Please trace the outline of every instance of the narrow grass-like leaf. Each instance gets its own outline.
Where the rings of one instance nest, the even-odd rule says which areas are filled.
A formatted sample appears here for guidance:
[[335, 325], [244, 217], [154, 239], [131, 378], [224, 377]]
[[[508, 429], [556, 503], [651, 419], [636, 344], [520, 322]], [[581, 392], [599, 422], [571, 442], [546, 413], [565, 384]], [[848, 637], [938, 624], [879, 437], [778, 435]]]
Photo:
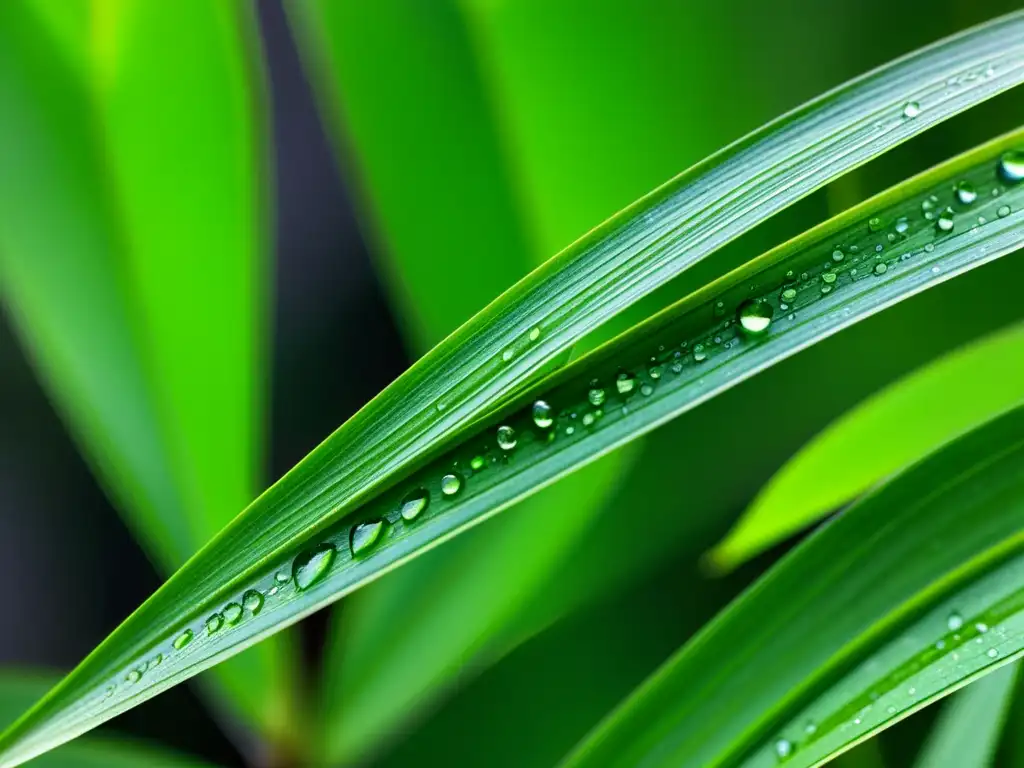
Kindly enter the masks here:
[[[772, 479], [727, 537], [711, 554], [711, 561], [717, 569], [731, 569], [835, 509], [886, 476], [930, 453], [938, 446], [1024, 401], [1024, 379], [1018, 374], [1024, 367], [1024, 326], [1017, 325], [948, 355], [899, 381], [849, 412], [809, 443]], [[848, 456], [859, 456], [856, 462], [847, 461]]]
[[[260, 72], [252, 20], [239, 3], [61, 3], [59, 9], [38, 0], [10, 0], [0, 10], [0, 145], [4, 170], [0, 177], [0, 288], [14, 324], [47, 389], [85, 455], [150, 558], [165, 574], [173, 572], [222, 528], [259, 491], [264, 398], [264, 318], [267, 301], [266, 182]], [[280, 742], [291, 738], [289, 650], [279, 640], [218, 670], [215, 694], [249, 728]]]
[[1024, 409], [1017, 409], [947, 446], [877, 490], [802, 544], [684, 647], [600, 725], [566, 761], [566, 766], [700, 766], [725, 765], [774, 766], [781, 760], [794, 768], [816, 765], [944, 695], [1024, 653], [1024, 536], [1020, 527], [1024, 505]]
[[[845, 275], [834, 296], [819, 297], [816, 285], [802, 284], [792, 325], [782, 322], [763, 344], [750, 340], [705, 350], [705, 334], [720, 321], [703, 292], [682, 310], [661, 317], [643, 331], [655, 349], [683, 333], [702, 339], [694, 366], [716, 373], [717, 388], [687, 375], [646, 398], [647, 382], [609, 384], [647, 406], [608, 411], [600, 428], [590, 433], [559, 416], [558, 432], [573, 431], [551, 449], [525, 433], [507, 471], [482, 473], [469, 494], [463, 487], [474, 464], [467, 444], [457, 476], [428, 475], [433, 511], [409, 526], [366, 520], [369, 525], [353, 529], [352, 509], [371, 498], [396, 521], [398, 503], [411, 486], [380, 493], [498, 406], [510, 402], [550, 362], [582, 336], [732, 238], [836, 176], [939, 121], [1024, 79], [1024, 14], [1015, 14], [942, 42], [843, 87], [745, 139], [655, 191], [535, 271], [431, 352], [264, 494], [168, 582], [50, 694], [0, 738], [0, 765], [16, 764], [59, 744], [276, 631], [466, 526], [701, 400], [793, 351], [930, 284], [1018, 246], [1019, 210], [993, 219], [983, 228], [941, 239], [906, 265], [893, 264], [888, 275]], [[723, 308], [787, 279], [778, 253], [715, 293]], [[587, 361], [586, 376], [613, 377], [628, 351], [651, 353], [631, 337]], [[943, 171], [976, 172], [981, 186], [992, 187], [992, 146], [974, 155]], [[550, 389], [557, 414], [586, 393], [574, 369]], [[881, 210], [939, 178], [934, 173], [875, 203]], [[916, 221], [904, 244], [907, 254], [935, 238]], [[220, 611], [240, 601], [252, 607], [238, 626], [227, 626]], [[167, 651], [169, 659], [140, 679], [133, 672], [153, 653]], [[808, 269], [821, 260], [819, 252], [803, 253]]]
[[[209, 764], [197, 759], [124, 738], [113, 739], [108, 735], [100, 737], [91, 736], [42, 756], [32, 763], [39, 768], [156, 768], [200, 768]], [[55, 676], [19, 670], [15, 671], [0, 671], [0, 727], [5, 727], [14, 721], [19, 715], [47, 692], [60, 678]]]
[[1020, 663], [1006, 667], [976, 682], [955, 695], [940, 715], [928, 740], [915, 764], [916, 768], [985, 768], [992, 763], [1013, 697], [1020, 670]]

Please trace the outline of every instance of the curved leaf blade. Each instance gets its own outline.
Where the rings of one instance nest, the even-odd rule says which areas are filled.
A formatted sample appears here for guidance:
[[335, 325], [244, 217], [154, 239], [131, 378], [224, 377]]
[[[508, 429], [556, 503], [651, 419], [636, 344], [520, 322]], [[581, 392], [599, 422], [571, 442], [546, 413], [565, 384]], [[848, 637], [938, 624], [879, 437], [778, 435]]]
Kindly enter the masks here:
[[[347, 555], [353, 509], [422, 463], [492, 409], [507, 402], [580, 337], [747, 228], [839, 174], [937, 122], [1024, 80], [1024, 14], [1019, 13], [971, 30], [872, 73], [791, 114], [677, 178], [594, 231], [520, 282], [407, 372], [254, 503], [151, 598], [35, 708], [0, 737], [0, 763], [14, 765], [68, 739], [258, 641], [568, 471], [706, 398], [700, 380], [690, 381], [686, 398], [649, 398], [647, 407], [604, 422], [601, 442], [569, 440], [532, 469], [528, 482], [508, 484], [483, 477], [474, 494], [414, 527], [375, 526], [386, 542], [370, 559]], [[881, 283], [890, 290], [855, 288], [851, 295], [867, 295], [860, 317], [972, 265], [989, 260], [1019, 245], [1013, 229], [1021, 217], [1018, 213], [997, 219], [976, 236], [965, 234]], [[311, 544], [335, 547], [334, 567], [314, 586], [299, 578], [304, 590], [280, 589], [273, 574], [300, 570], [308, 555], [296, 550]], [[204, 619], [252, 589], [274, 598], [230, 631], [206, 633]], [[777, 359], [853, 321], [828, 316], [798, 323]], [[736, 354], [755, 351], [736, 367], [747, 376], [769, 363], [772, 344], [742, 345]], [[132, 673], [157, 649], [169, 651], [169, 660], [138, 681]], [[620, 347], [587, 361], [588, 368], [617, 367]], [[946, 275], [922, 274], [920, 267], [946, 256]], [[399, 496], [388, 491], [373, 501], [395, 510]], [[723, 388], [734, 372], [724, 355], [719, 368]], [[682, 324], [707, 329], [707, 320], [699, 311]], [[903, 114], [908, 100], [918, 101], [923, 111], [915, 117]], [[647, 328], [667, 331], [665, 315]], [[431, 492], [441, 499], [437, 476], [431, 475]], [[731, 287], [734, 294], [750, 295], [747, 284]], [[110, 698], [102, 693], [112, 680], [118, 684]], [[191, 641], [182, 647], [172, 645], [187, 632]], [[576, 397], [580, 382], [565, 385]], [[516, 461], [528, 455], [525, 441]], [[571, 402], [567, 390], [557, 402]]]
[[[1024, 326], [1018, 325], [957, 351], [917, 371], [867, 400], [827, 427], [776, 474], [721, 544], [710, 553], [710, 561], [718, 570], [729, 570], [824, 516], [885, 477], [927, 455], [938, 446], [1024, 401], [1024, 381], [1017, 373], [1024, 365]], [[851, 456], [859, 457], [854, 463], [846, 459]]]
[[[1024, 508], [1024, 409], [1017, 409], [946, 447], [877, 490], [803, 543], [685, 646], [590, 735], [565, 762], [565, 766], [774, 765], [781, 759], [793, 768], [817, 765], [941, 696], [1024, 653], [1024, 538], [1020, 525]], [[932, 541], [936, 546], [920, 548], [919, 541]]]

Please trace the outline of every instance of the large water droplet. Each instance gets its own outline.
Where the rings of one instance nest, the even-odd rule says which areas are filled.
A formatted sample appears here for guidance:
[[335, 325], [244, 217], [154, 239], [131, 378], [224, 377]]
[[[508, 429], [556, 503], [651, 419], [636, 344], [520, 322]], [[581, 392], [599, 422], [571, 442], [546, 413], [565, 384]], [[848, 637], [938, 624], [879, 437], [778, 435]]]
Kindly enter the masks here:
[[212, 615], [207, 619], [205, 625], [208, 636], [213, 634], [220, 630], [223, 625], [224, 620], [220, 613]]
[[596, 387], [592, 387], [588, 393], [588, 399], [591, 404], [595, 406], [599, 406], [604, 403], [606, 397], [605, 392], [603, 389]]
[[336, 554], [336, 550], [333, 544], [326, 542], [300, 554], [294, 559], [292, 569], [292, 577], [298, 590], [305, 590], [323, 578], [328, 571]]
[[247, 590], [243, 596], [243, 607], [254, 616], [259, 614], [264, 604], [264, 598], [261, 592], [254, 590]]
[[1021, 182], [1024, 178], [1024, 150], [1013, 150], [1004, 154], [1000, 159], [999, 172], [1003, 179], [1011, 183]]
[[881, 262], [876, 264], [873, 270], [876, 275], [881, 275], [886, 273], [888, 268], [886, 262]]
[[291, 578], [290, 574], [284, 571], [281, 571], [275, 574], [275, 581], [279, 584], [283, 585], [289, 582]]
[[375, 520], [354, 525], [350, 532], [350, 547], [353, 557], [366, 553], [373, 548], [380, 538], [383, 531], [383, 520]]
[[450, 473], [443, 476], [441, 480], [441, 491], [446, 496], [454, 496], [461, 488], [462, 482], [459, 476], [453, 473]]
[[619, 394], [625, 395], [631, 393], [634, 389], [636, 385], [636, 378], [628, 372], [623, 371], [619, 373], [616, 379], [616, 389]]
[[1000, 207], [997, 211], [997, 215], [999, 218], [1003, 218], [1007, 217], [1011, 213], [1011, 209], [1009, 205], [1005, 205]]
[[185, 629], [180, 635], [176, 637], [172, 644], [176, 650], [180, 650], [184, 648], [189, 644], [190, 644], [194, 637], [194, 632], [190, 629]]
[[138, 682], [142, 679], [142, 674], [138, 669], [134, 669], [128, 672], [126, 677], [126, 681], [133, 684]]
[[242, 605], [231, 601], [223, 610], [223, 615], [226, 621], [230, 625], [235, 625], [241, 620], [243, 613]]
[[952, 209], [947, 207], [939, 216], [936, 222], [936, 226], [940, 232], [949, 232], [953, 230], [954, 226], [954, 217], [955, 213]]
[[509, 451], [515, 448], [517, 444], [517, 438], [515, 430], [512, 427], [503, 425], [498, 428], [496, 435], [498, 445], [502, 450]]
[[[408, 494], [401, 502], [400, 513], [403, 519], [407, 521], [411, 521], [417, 518], [427, 507], [429, 503], [429, 493], [424, 489], [418, 488]], [[470, 464], [475, 469], [479, 469], [475, 465], [476, 459]], [[483, 467], [483, 459], [479, 457], [480, 459], [480, 467]]]
[[793, 744], [787, 739], [783, 738], [776, 741], [775, 744], [775, 750], [776, 756], [780, 759], [785, 759], [792, 755], [793, 751]]
[[912, 119], [920, 115], [921, 111], [921, 107], [917, 101], [909, 101], [904, 105], [902, 114], [905, 118]]
[[532, 407], [532, 414], [533, 420], [537, 427], [544, 429], [551, 427], [553, 423], [552, 409], [550, 405], [542, 400], [537, 400]]
[[951, 631], [956, 631], [962, 628], [964, 621], [962, 617], [959, 613], [954, 612], [950, 614], [947, 620], [947, 628]]
[[968, 181], [961, 181], [956, 188], [956, 196], [958, 201], [962, 204], [969, 205], [975, 202], [977, 198], [977, 192], [973, 184]]
[[773, 314], [773, 307], [765, 301], [747, 300], [740, 305], [738, 312], [738, 320], [741, 327], [747, 334], [754, 335], [762, 334], [769, 328]]

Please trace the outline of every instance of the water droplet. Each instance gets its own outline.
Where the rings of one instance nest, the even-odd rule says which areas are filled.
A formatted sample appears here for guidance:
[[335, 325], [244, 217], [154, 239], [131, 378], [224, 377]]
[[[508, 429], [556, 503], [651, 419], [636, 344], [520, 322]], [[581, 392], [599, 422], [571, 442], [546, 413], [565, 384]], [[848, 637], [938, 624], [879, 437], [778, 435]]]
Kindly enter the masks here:
[[652, 380], [659, 380], [662, 374], [662, 370], [660, 366], [652, 366], [648, 372], [649, 375]]
[[142, 677], [142, 673], [136, 669], [132, 669], [126, 676], [126, 681], [132, 684], [134, 684], [140, 681]]
[[502, 359], [504, 362], [508, 362], [512, 359], [513, 355], [513, 351], [510, 347], [502, 352]]
[[956, 631], [962, 628], [964, 622], [962, 616], [958, 613], [955, 612], [950, 614], [947, 620], [947, 627], [949, 631]]
[[984, 634], [989, 631], [989, 627], [986, 623], [978, 622], [975, 627], [979, 634]]
[[540, 336], [541, 331], [539, 327], [535, 327], [529, 332], [529, 337], [530, 341], [536, 341]]
[[575, 430], [575, 428], [571, 425], [570, 425], [566, 427], [565, 432], [566, 435], [570, 435], [574, 434]]
[[827, 284], [832, 284], [836, 282], [837, 277], [836, 273], [832, 272], [827, 272], [822, 275], [822, 281]]
[[832, 253], [832, 258], [834, 262], [840, 262], [843, 260], [844, 256], [843, 252], [839, 249], [835, 249]]
[[776, 741], [775, 744], [775, 752], [778, 758], [784, 759], [790, 756], [793, 751], [793, 744], [788, 740], [783, 738]]
[[516, 447], [517, 443], [516, 431], [510, 426], [502, 425], [497, 430], [496, 437], [498, 446], [505, 451], [510, 451]]
[[968, 181], [961, 181], [956, 188], [956, 196], [958, 201], [962, 204], [969, 205], [975, 202], [977, 198], [977, 192], [973, 184]]
[[671, 365], [671, 370], [675, 375], [681, 373], [683, 369], [683, 364], [676, 362]]
[[641, 386], [640, 391], [643, 396], [649, 396], [654, 392], [653, 387], [649, 384], [646, 383]]
[[588, 395], [588, 399], [591, 404], [595, 406], [601, 405], [605, 400], [605, 393], [603, 389], [595, 387], [589, 390]]
[[185, 629], [180, 635], [176, 637], [172, 644], [176, 650], [180, 650], [184, 648], [189, 644], [190, 644], [194, 637], [194, 632], [190, 629]]
[[115, 690], [115, 686], [111, 685], [106, 688], [105, 693], [105, 698], [109, 698], [114, 695]]
[[223, 615], [226, 621], [230, 625], [236, 625], [241, 619], [243, 615], [243, 610], [241, 605], [235, 602], [230, 602], [223, 610]]
[[1009, 205], [1005, 205], [1000, 207], [997, 211], [997, 215], [999, 218], [1003, 218], [1007, 217], [1011, 213], [1011, 209]]
[[902, 113], [905, 118], [912, 119], [917, 117], [921, 112], [921, 107], [917, 101], [909, 101], [904, 105]]
[[994, 659], [999, 656], [999, 652], [997, 648], [992, 648], [988, 650], [987, 655], [990, 658]]
[[331, 543], [325, 542], [312, 549], [306, 551], [297, 556], [293, 562], [292, 575], [298, 591], [305, 590], [323, 578], [331, 566], [336, 553], [335, 547]]
[[485, 464], [485, 459], [480, 455], [472, 457], [474, 458], [470, 462], [470, 466], [473, 471], [478, 471], [484, 468]]
[[220, 630], [223, 625], [224, 619], [219, 613], [211, 615], [207, 620], [205, 624], [208, 636], [213, 634]]
[[933, 252], [934, 250], [934, 246], [932, 243], [928, 243], [924, 246], [924, 250], [929, 253]]
[[954, 217], [955, 213], [952, 208], [947, 207], [939, 216], [935, 224], [940, 232], [949, 232], [953, 230], [954, 224]]
[[876, 264], [873, 271], [876, 275], [880, 275], [884, 274], [887, 270], [887, 266], [885, 262], [881, 262]]
[[773, 314], [773, 308], [766, 302], [749, 300], [740, 305], [738, 312], [738, 319], [741, 327], [747, 334], [756, 335], [763, 333], [769, 328]]
[[703, 362], [707, 357], [706, 353], [702, 344], [695, 344], [694, 347], [694, 360], [697, 362]]
[[1024, 150], [1013, 150], [1006, 153], [1001, 157], [999, 167], [999, 173], [1004, 180], [1011, 183], [1015, 183], [1024, 181]]
[[289, 582], [291, 578], [290, 574], [286, 572], [282, 571], [275, 574], [275, 581], [279, 584], [285, 584]]
[[[399, 510], [402, 519], [408, 522], [417, 519], [430, 502], [430, 494], [428, 494], [426, 488], [417, 488], [405, 498], [401, 500], [401, 506]], [[477, 456], [482, 466], [484, 460]]]
[[460, 478], [457, 474], [451, 473], [443, 476], [441, 480], [441, 491], [446, 496], [453, 496], [461, 489], [462, 483]]
[[353, 557], [369, 552], [376, 544], [380, 538], [383, 531], [384, 524], [382, 520], [374, 520], [357, 524], [353, 526], [350, 532], [350, 547]]
[[267, 594], [270, 596], [274, 596], [278, 593], [279, 589], [277, 586], [274, 586], [269, 589]]
[[896, 232], [902, 235], [906, 233], [909, 229], [909, 223], [907, 217], [902, 217], [897, 220], [895, 227]]
[[813, 721], [808, 721], [804, 728], [804, 732], [808, 735], [812, 735], [816, 733], [818, 728], [817, 724]]
[[791, 302], [795, 299], [797, 295], [797, 291], [792, 288], [787, 288], [782, 292], [781, 296], [784, 301]]
[[243, 596], [243, 607], [253, 615], [258, 615], [262, 609], [264, 602], [264, 597], [258, 590], [247, 590]]
[[591, 413], [586, 413], [582, 418], [582, 422], [584, 426], [591, 426], [595, 420], [595, 416]]
[[624, 395], [631, 393], [634, 389], [636, 385], [636, 380], [634, 376], [627, 372], [624, 371], [619, 373], [616, 379], [616, 389], [619, 394]]
[[553, 423], [552, 407], [542, 400], [537, 400], [532, 407], [532, 414], [533, 420], [537, 427], [544, 429], [551, 427]]
[[881, 219], [877, 217], [873, 217], [869, 219], [868, 225], [871, 232], [877, 232], [883, 229], [884, 225]]

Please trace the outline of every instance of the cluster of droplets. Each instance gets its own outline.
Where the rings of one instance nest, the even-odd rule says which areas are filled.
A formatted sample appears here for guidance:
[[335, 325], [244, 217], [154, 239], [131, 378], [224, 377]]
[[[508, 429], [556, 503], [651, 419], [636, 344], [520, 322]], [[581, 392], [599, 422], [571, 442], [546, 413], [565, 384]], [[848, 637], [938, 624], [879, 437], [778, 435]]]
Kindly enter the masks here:
[[[984, 657], [989, 663], [997, 661], [1001, 657], [997, 639], [1005, 636], [1005, 629], [1001, 627], [993, 629], [985, 615], [968, 624], [959, 612], [955, 611], [949, 614], [946, 620], [946, 633], [930, 647], [897, 668], [872, 688], [854, 699], [839, 713], [820, 724], [812, 720], [805, 721], [802, 731], [803, 740], [780, 737], [773, 744], [773, 750], [780, 763], [784, 762], [795, 754], [799, 746], [804, 748], [836, 727], [860, 727], [881, 697], [900, 689], [913, 676], [947, 656], [953, 663], [958, 662], [963, 648], [968, 645], [989, 646], [984, 653]], [[917, 688], [911, 685], [904, 690], [910, 703], [914, 702], [920, 694]], [[894, 705], [889, 705], [884, 712], [886, 720], [902, 711]]]

